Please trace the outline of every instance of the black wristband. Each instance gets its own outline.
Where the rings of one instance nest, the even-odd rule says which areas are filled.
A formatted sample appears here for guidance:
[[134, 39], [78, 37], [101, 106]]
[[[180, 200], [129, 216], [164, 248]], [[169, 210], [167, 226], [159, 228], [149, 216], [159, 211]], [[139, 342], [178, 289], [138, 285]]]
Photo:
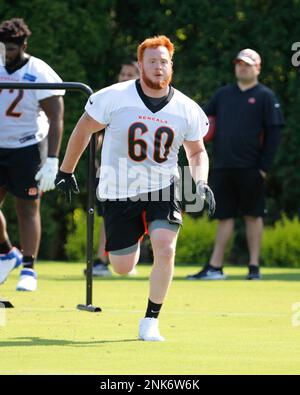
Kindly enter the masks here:
[[68, 178], [72, 177], [73, 173], [67, 173], [60, 170], [58, 171], [58, 175], [64, 177], [64, 178]]

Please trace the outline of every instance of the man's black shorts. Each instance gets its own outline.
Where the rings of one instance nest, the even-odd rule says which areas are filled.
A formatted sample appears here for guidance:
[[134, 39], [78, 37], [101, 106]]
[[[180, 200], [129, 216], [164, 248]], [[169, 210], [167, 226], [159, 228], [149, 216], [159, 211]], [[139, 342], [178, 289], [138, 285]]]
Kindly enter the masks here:
[[266, 215], [265, 204], [265, 183], [263, 178], [257, 168], [253, 168], [249, 169], [218, 169], [213, 171], [211, 182], [211, 186], [215, 196], [216, 202], [216, 210], [213, 218], [218, 219], [227, 219], [242, 216], [264, 217]]
[[39, 169], [46, 159], [47, 155], [47, 139], [45, 139], [41, 142], [27, 147], [12, 149], [0, 148], [0, 187], [4, 187], [16, 197], [27, 200], [36, 200], [39, 196], [37, 185], [37, 181], [35, 181], [35, 176]]
[[[98, 217], [99, 216], [103, 216], [103, 204], [100, 200], [96, 199], [95, 204], [96, 209]], [[99, 178], [96, 178], [96, 181], [95, 190], [97, 189], [99, 182]]]
[[131, 246], [137, 243], [147, 231], [147, 225], [154, 220], [166, 220], [171, 224], [182, 225], [181, 202], [175, 197], [174, 188], [174, 184], [170, 188], [169, 200], [164, 200], [162, 192], [164, 190], [159, 191], [159, 201], [155, 201], [151, 200], [151, 193], [143, 195], [142, 200], [133, 201], [129, 199], [125, 201], [121, 200], [106, 200], [102, 202], [104, 220], [107, 240], [106, 245], [106, 251], [113, 251], [123, 249]]

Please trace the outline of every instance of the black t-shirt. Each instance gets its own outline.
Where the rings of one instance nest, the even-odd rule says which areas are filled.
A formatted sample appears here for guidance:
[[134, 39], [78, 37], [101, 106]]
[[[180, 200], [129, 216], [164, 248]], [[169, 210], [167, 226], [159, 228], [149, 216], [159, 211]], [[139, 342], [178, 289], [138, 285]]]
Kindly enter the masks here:
[[154, 107], [158, 107], [161, 103], [167, 99], [167, 95], [162, 97], [157, 98], [146, 96], [147, 98]]
[[[214, 169], [229, 168], [249, 168], [260, 167], [264, 151], [273, 152], [274, 150], [271, 144], [278, 145], [278, 136], [275, 137], [275, 131], [272, 142], [272, 130], [279, 130], [279, 127], [284, 125], [284, 121], [279, 102], [273, 92], [261, 83], [245, 91], [240, 90], [236, 82], [225, 86], [217, 90], [212, 99], [205, 108], [206, 115], [216, 116], [216, 130], [213, 142], [214, 156]], [[268, 133], [268, 147], [264, 148], [262, 142], [262, 133]]]

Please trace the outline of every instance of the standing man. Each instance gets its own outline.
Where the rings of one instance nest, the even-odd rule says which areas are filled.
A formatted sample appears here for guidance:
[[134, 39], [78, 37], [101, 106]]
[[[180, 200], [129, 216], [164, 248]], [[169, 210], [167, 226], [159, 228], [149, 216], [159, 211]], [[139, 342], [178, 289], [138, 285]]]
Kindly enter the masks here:
[[107, 239], [106, 246], [112, 266], [117, 274], [125, 274], [131, 271], [138, 261], [140, 240], [148, 227], [154, 258], [153, 268], [150, 277], [150, 290], [147, 311], [139, 326], [139, 338], [148, 341], [163, 341], [158, 325], [158, 316], [168, 290], [172, 278], [177, 237], [179, 228], [182, 222], [180, 204], [176, 195], [177, 158], [179, 147], [184, 144], [193, 177], [197, 184], [197, 190], [203, 199], [208, 201], [210, 211], [214, 210], [213, 194], [207, 184], [209, 161], [202, 139], [208, 128], [208, 119], [197, 104], [170, 85], [172, 77], [172, 60], [174, 49], [172, 42], [165, 36], [156, 36], [145, 40], [138, 46], [138, 59], [141, 76], [140, 80], [116, 84], [101, 90], [90, 97], [86, 105], [84, 113], [78, 122], [70, 138], [65, 157], [55, 182], [56, 186], [69, 195], [72, 191], [79, 192], [73, 173], [80, 157], [87, 145], [93, 133], [106, 127], [102, 155], [100, 179], [97, 194], [103, 201], [104, 217]]
[[[12, 246], [7, 231], [6, 222], [2, 211], [0, 211], [0, 283], [4, 282], [12, 269], [23, 263], [20, 279], [17, 285], [17, 290], [34, 291], [37, 287], [37, 277], [34, 265], [38, 252], [41, 234], [40, 209], [40, 193], [48, 191], [54, 188], [54, 182], [58, 167], [58, 156], [63, 128], [63, 106], [62, 91], [12, 89], [0, 91], [0, 207], [3, 203], [7, 192], [12, 193], [15, 197], [22, 253], [16, 248]], [[6, 62], [5, 67], [0, 67], [0, 82], [61, 82], [60, 78], [45, 62], [26, 53], [27, 40], [31, 33], [28, 27], [22, 19], [15, 18], [3, 22], [0, 26], [0, 41], [5, 45], [6, 55]]]
[[[107, 255], [105, 252], [106, 236], [104, 222], [102, 222], [99, 238], [99, 243], [97, 251], [97, 256], [93, 263], [93, 276], [98, 277], [107, 277], [112, 275], [112, 274], [108, 266], [109, 264]], [[133, 61], [129, 61], [122, 64], [118, 77], [118, 82], [124, 82], [135, 79], [134, 80], [139, 78], [139, 71], [137, 62]], [[96, 201], [97, 211], [99, 216], [103, 216], [102, 203], [98, 200]], [[99, 132], [98, 145], [98, 149], [101, 149], [104, 135], [104, 130]], [[128, 274], [134, 275], [137, 273], [135, 268]], [[84, 273], [86, 273], [86, 269], [84, 269]], [[97, 183], [100, 181], [97, 179]]]
[[122, 64], [121, 67], [118, 77], [118, 82], [124, 82], [135, 79], [139, 78], [139, 70], [137, 62], [133, 61], [129, 61], [127, 62]]
[[232, 235], [234, 227], [234, 219], [240, 215], [245, 219], [246, 233], [249, 252], [248, 280], [260, 279], [259, 262], [261, 240], [263, 231], [263, 218], [266, 212], [264, 199], [265, 191], [265, 179], [270, 168], [279, 144], [280, 130], [284, 124], [279, 102], [272, 91], [257, 80], [261, 69], [261, 59], [259, 54], [251, 49], [245, 49], [240, 51], [235, 59], [235, 73], [237, 82], [220, 88], [215, 94], [206, 108], [206, 115], [215, 117], [216, 130], [213, 142], [214, 156], [214, 167], [212, 179], [213, 190], [216, 196], [217, 208], [214, 216], [219, 222], [214, 248], [210, 261], [199, 273], [187, 277], [191, 280], [203, 279], [216, 280], [225, 278], [222, 269], [225, 248]]

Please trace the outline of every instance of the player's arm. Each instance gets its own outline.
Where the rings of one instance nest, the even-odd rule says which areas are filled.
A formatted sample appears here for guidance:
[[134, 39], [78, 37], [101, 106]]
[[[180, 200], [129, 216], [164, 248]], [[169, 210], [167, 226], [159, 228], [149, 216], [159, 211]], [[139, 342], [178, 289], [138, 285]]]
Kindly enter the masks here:
[[93, 133], [103, 129], [106, 125], [101, 124], [84, 112], [75, 127], [72, 133], [68, 143], [64, 159], [56, 178], [55, 183], [56, 187], [65, 193], [69, 202], [71, 202], [71, 197], [72, 193], [79, 193], [79, 189], [74, 174], [75, 169], [81, 156], [88, 144]]
[[214, 195], [207, 183], [208, 177], [209, 165], [209, 161], [207, 153], [202, 139], [195, 141], [184, 141], [183, 145], [185, 149], [191, 173], [194, 181], [195, 181], [197, 193], [208, 203], [208, 208], [209, 216], [213, 214], [215, 210], [215, 202]]
[[195, 182], [202, 181], [207, 183], [209, 167], [209, 161], [207, 153], [202, 139], [195, 141], [185, 141], [183, 143], [190, 168], [191, 174]]
[[48, 143], [48, 157], [58, 157], [62, 138], [63, 128], [64, 106], [63, 96], [51, 96], [51, 97], [44, 99], [40, 101], [40, 105], [47, 117], [49, 122]]
[[45, 113], [48, 119], [49, 124], [48, 139], [48, 157], [43, 165], [36, 174], [35, 178], [38, 182], [39, 190], [43, 192], [48, 191], [55, 188], [54, 182], [58, 168], [58, 156], [62, 138], [63, 128], [64, 102], [62, 96], [52, 96], [39, 101], [39, 103], [42, 109]]
[[105, 125], [101, 124], [88, 115], [85, 111], [74, 128], [68, 143], [67, 148], [64, 159], [60, 168], [60, 170], [66, 173], [73, 173], [81, 156], [88, 144], [93, 133], [94, 133], [105, 128]]

